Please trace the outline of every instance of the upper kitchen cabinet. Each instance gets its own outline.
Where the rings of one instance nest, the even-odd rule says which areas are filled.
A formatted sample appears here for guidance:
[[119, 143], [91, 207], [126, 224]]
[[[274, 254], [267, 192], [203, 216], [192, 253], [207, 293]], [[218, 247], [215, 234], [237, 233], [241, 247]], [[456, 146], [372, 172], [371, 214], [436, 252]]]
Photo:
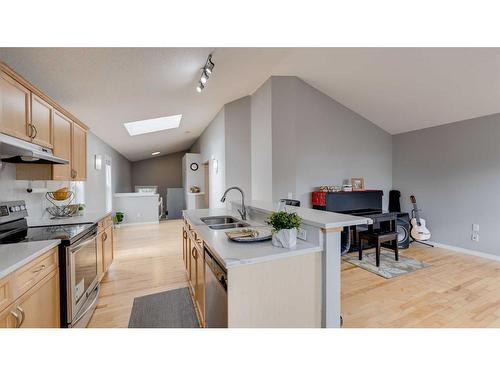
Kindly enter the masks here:
[[53, 148], [53, 107], [35, 94], [31, 93], [31, 121], [28, 127], [29, 135], [33, 143], [49, 148]]
[[25, 140], [30, 141], [28, 128], [30, 119], [30, 91], [12, 78], [4, 72], [0, 70], [0, 132]]
[[16, 178], [20, 180], [36, 180], [85, 181], [87, 174], [87, 128], [83, 123], [36, 87], [5, 64], [0, 61], [0, 132], [37, 144], [43, 147], [52, 149], [55, 156], [68, 160], [70, 165], [28, 164], [17, 164], [16, 169]]
[[[71, 138], [72, 126], [72, 121], [58, 111], [54, 111], [53, 118], [53, 152], [55, 156], [71, 161], [71, 156], [72, 142]], [[68, 181], [72, 179], [71, 172], [71, 163], [66, 165], [52, 165], [52, 180]]]
[[72, 148], [71, 157], [71, 176], [73, 180], [81, 181], [86, 179], [86, 160], [87, 138], [87, 131], [82, 127], [76, 123], [73, 123], [72, 128]]

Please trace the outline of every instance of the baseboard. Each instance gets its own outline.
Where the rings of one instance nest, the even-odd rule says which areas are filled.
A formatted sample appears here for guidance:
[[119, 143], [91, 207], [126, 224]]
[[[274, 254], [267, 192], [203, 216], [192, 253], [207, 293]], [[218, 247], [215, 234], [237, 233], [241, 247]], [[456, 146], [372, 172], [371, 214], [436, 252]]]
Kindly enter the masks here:
[[498, 261], [500, 262], [500, 256], [479, 251], [467, 249], [455, 246], [440, 243], [429, 241], [428, 242], [428, 243], [432, 244], [436, 247], [442, 248], [448, 250], [454, 251], [470, 255], [488, 259]]
[[151, 224], [159, 224], [159, 221], [151, 221], [149, 222], [143, 222], [125, 223], [121, 223], [120, 225], [121, 227], [126, 226], [140, 225]]

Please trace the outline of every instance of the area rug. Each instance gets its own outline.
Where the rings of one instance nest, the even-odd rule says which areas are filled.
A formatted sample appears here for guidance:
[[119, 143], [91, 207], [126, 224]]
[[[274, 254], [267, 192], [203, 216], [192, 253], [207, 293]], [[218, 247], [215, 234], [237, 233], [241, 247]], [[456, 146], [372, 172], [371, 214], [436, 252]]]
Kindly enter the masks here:
[[376, 267], [376, 256], [375, 251], [369, 252], [363, 252], [363, 258], [360, 262], [357, 252], [350, 253], [342, 257], [342, 259], [352, 264], [371, 272], [388, 279], [407, 274], [414, 271], [425, 268], [430, 267], [431, 265], [406, 256], [399, 255], [399, 261], [395, 261], [394, 256], [394, 252], [381, 250], [380, 259], [380, 267]]
[[139, 297], [134, 299], [131, 315], [128, 327], [131, 328], [199, 328], [199, 324], [193, 303], [188, 288], [182, 288], [173, 290]]

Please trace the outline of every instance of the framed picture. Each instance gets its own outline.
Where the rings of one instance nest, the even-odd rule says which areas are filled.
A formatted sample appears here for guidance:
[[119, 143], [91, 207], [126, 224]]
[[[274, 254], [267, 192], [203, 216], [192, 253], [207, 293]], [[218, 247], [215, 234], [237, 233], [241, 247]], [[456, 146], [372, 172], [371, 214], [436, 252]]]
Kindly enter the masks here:
[[360, 191], [365, 190], [365, 187], [364, 178], [360, 177], [353, 177], [352, 179], [351, 177], [352, 190], [355, 191]]

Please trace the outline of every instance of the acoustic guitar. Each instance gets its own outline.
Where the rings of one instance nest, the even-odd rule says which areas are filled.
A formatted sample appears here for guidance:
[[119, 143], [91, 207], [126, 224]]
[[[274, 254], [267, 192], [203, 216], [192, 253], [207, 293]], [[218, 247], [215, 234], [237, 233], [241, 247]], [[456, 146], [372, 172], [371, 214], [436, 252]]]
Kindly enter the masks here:
[[410, 195], [410, 199], [414, 207], [413, 211], [415, 216], [411, 220], [411, 231], [410, 233], [412, 238], [419, 241], [425, 241], [430, 239], [431, 235], [430, 231], [426, 228], [426, 221], [420, 217], [419, 212], [420, 210], [418, 209], [416, 199], [414, 195]]

